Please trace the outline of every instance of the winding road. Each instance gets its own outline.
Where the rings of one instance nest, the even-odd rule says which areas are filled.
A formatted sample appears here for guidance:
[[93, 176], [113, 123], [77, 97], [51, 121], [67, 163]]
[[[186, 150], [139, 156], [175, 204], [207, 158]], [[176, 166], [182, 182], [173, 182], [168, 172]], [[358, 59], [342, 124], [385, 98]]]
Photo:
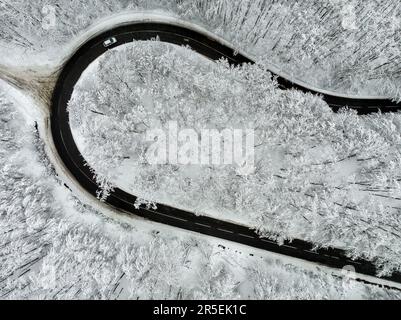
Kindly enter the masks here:
[[[236, 54], [234, 50], [203, 34], [177, 25], [161, 23], [142, 22], [118, 27], [98, 35], [81, 46], [65, 65], [60, 75], [53, 93], [51, 115], [51, 130], [55, 146], [60, 157], [69, 171], [80, 185], [95, 197], [98, 187], [91, 171], [76, 145], [69, 124], [69, 116], [67, 110], [67, 105], [72, 95], [75, 85], [86, 68], [95, 60], [108, 50], [117, 46], [137, 40], [148, 40], [158, 37], [161, 41], [179, 45], [189, 45], [193, 50], [206, 57], [215, 60], [225, 57], [232, 65], [254, 62], [240, 54]], [[119, 210], [157, 222], [236, 242], [254, 247], [304, 260], [333, 268], [340, 269], [346, 266], [353, 266], [358, 274], [375, 277], [377, 273], [376, 267], [369, 261], [349, 259], [343, 250], [332, 248], [314, 250], [314, 244], [299, 240], [287, 241], [282, 246], [271, 240], [260, 238], [254, 231], [243, 226], [207, 217], [197, 216], [192, 213], [161, 205], [155, 210], [143, 208], [136, 209], [134, 205], [136, 197], [116, 188], [107, 199], [107, 204]], [[327, 94], [293, 83], [283, 78], [277, 77], [280, 88], [287, 89], [293, 88], [306, 92], [322, 95], [323, 99], [336, 111], [341, 107], [348, 106], [357, 110], [361, 114], [380, 111], [385, 112], [400, 110], [401, 105], [387, 99], [357, 99]], [[380, 278], [393, 282], [401, 283], [401, 273], [395, 273], [391, 276]], [[117, 42], [106, 48], [103, 42], [112, 37], [116, 38]], [[360, 281], [370, 282], [362, 277]]]

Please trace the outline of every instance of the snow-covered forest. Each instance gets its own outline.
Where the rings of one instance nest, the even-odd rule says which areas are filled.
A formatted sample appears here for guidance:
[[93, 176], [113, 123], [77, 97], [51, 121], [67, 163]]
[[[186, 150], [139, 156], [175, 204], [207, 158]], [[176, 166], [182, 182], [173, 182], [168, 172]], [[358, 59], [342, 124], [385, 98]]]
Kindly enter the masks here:
[[[400, 171], [401, 114], [359, 116], [353, 111], [347, 109], [335, 115], [320, 98], [294, 91], [280, 91], [268, 72], [259, 66], [246, 66], [233, 68], [223, 61], [216, 64], [207, 61], [188, 49], [156, 42], [135, 42], [120, 49], [110, 51], [92, 65], [79, 82], [69, 105], [71, 125], [82, 154], [96, 173], [107, 194], [107, 188], [119, 187], [144, 199], [247, 225], [257, 229], [260, 235], [280, 240], [298, 238], [308, 240], [320, 246], [334, 246], [344, 248], [353, 256], [375, 261], [385, 271], [400, 270], [399, 258], [401, 245], [400, 215], [401, 205]], [[248, 176], [237, 175], [235, 165], [153, 165], [148, 162], [145, 155], [150, 144], [146, 139], [147, 128], [166, 129], [170, 120], [177, 121], [181, 128], [193, 128], [198, 132], [204, 128], [255, 128], [255, 173]]]
[[[116, 222], [85, 206], [67, 190], [55, 176], [52, 168], [43, 152], [43, 146], [38, 137], [31, 119], [23, 117], [17, 104], [0, 82], [0, 134], [1, 138], [0, 167], [0, 299], [157, 299], [249, 299], [348, 299], [352, 298], [373, 299], [401, 299], [397, 292], [333, 277], [321, 271], [309, 271], [282, 261], [260, 252], [256, 253], [248, 248], [202, 238], [176, 231], [173, 236], [169, 229], [139, 221], [132, 223]], [[225, 244], [225, 250], [219, 244]]]
[[114, 1], [92, 0], [42, 0], [36, 1], [14, 0], [0, 0], [0, 16], [2, 23], [0, 34], [1, 51], [4, 59], [11, 61], [34, 59], [34, 55], [41, 53], [47, 57], [56, 55], [77, 35], [83, 32], [89, 26], [107, 16], [128, 11], [151, 10], [174, 16], [203, 26], [231, 43], [237, 48], [256, 57], [261, 63], [274, 64], [287, 73], [322, 88], [345, 92], [372, 95], [376, 94], [399, 98], [401, 85], [400, 54], [401, 3], [397, 0], [273, 0], [137, 0], [133, 1], [119, 0]]
[[[137, 204], [163, 204], [247, 226], [256, 230], [260, 236], [281, 242], [297, 238], [312, 242], [319, 248], [331, 247], [344, 249], [351, 258], [361, 258], [375, 263], [382, 276], [401, 271], [401, 113], [359, 115], [346, 108], [335, 114], [320, 97], [293, 90], [281, 91], [268, 70], [272, 66], [290, 77], [320, 88], [348, 94], [389, 97], [401, 101], [401, 1], [395, 0], [0, 0], [0, 215], [0, 299], [383, 299], [401, 299], [400, 291], [355, 281], [346, 276], [334, 275], [330, 269], [258, 249], [125, 215], [88, 195], [62, 180], [62, 165], [51, 146], [48, 101], [61, 64], [70, 54], [80, 36], [95, 26], [113, 27], [120, 15], [152, 13], [196, 24], [228, 42], [237, 51], [252, 57], [256, 64], [232, 67], [225, 61], [212, 62], [185, 48], [153, 41], [137, 41], [108, 51], [86, 70], [76, 86], [68, 108], [74, 139], [100, 185], [98, 198], [105, 201], [110, 190], [117, 187], [140, 197]], [[204, 129], [254, 129], [255, 171], [249, 175], [239, 174], [236, 165], [152, 165], [145, 156], [151, 144], [146, 135], [150, 129], [166, 129], [173, 120], [182, 128], [200, 132]], [[13, 79], [23, 79], [21, 87], [11, 87], [2, 80]]]

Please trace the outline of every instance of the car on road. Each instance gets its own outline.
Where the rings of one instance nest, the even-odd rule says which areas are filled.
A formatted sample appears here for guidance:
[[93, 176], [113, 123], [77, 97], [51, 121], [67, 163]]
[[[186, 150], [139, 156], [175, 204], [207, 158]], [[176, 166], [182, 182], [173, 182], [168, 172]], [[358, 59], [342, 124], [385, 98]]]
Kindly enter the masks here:
[[117, 39], [114, 37], [112, 37], [103, 42], [104, 47], [108, 47], [116, 43], [117, 43]]

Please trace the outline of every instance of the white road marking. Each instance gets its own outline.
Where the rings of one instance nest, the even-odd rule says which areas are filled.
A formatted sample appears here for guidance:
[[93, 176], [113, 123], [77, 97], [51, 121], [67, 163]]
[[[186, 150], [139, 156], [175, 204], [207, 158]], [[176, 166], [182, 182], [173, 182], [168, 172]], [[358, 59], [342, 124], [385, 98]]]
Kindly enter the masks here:
[[197, 225], [203, 226], [204, 227], [211, 228], [211, 226], [200, 223], [194, 223]]

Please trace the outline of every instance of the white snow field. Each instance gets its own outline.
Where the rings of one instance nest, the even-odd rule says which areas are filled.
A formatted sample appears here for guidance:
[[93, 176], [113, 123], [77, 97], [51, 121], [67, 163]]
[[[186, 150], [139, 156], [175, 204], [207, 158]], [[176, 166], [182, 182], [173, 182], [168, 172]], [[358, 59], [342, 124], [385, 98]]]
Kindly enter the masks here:
[[0, 180], [0, 299], [194, 299], [397, 299], [401, 298], [398, 291], [386, 290], [356, 282], [351, 279], [334, 277], [325, 272], [296, 266], [286, 260], [277, 256], [232, 243], [177, 230], [172, 233], [170, 228], [136, 219], [112, 219], [87, 207], [63, 186], [56, 176], [43, 151], [43, 146], [34, 128], [33, 120], [21, 113], [23, 100], [9, 91], [7, 86], [0, 82]]
[[[143, 42], [138, 41], [109, 51], [90, 66], [78, 83], [69, 104], [70, 122], [77, 145], [90, 166], [94, 169], [106, 197], [109, 188], [118, 187], [143, 199], [249, 226], [255, 229], [263, 236], [279, 240], [296, 238], [310, 241], [321, 247], [333, 246], [345, 249], [352, 257], [361, 257], [375, 262], [383, 273], [400, 269], [401, 238], [400, 219], [401, 205], [400, 172], [401, 114], [358, 116], [354, 111], [346, 110], [336, 114], [318, 97], [296, 91], [283, 91], [277, 88], [269, 73], [259, 66], [230, 67], [224, 61], [212, 63], [189, 49], [155, 41]], [[146, 155], [152, 143], [147, 140], [147, 132], [151, 129], [162, 129], [167, 133], [170, 121], [177, 121], [179, 129], [194, 129], [199, 135], [202, 129], [255, 129], [255, 173], [246, 176], [238, 174], [236, 165], [180, 165], [174, 164], [158, 165], [150, 164]]]

